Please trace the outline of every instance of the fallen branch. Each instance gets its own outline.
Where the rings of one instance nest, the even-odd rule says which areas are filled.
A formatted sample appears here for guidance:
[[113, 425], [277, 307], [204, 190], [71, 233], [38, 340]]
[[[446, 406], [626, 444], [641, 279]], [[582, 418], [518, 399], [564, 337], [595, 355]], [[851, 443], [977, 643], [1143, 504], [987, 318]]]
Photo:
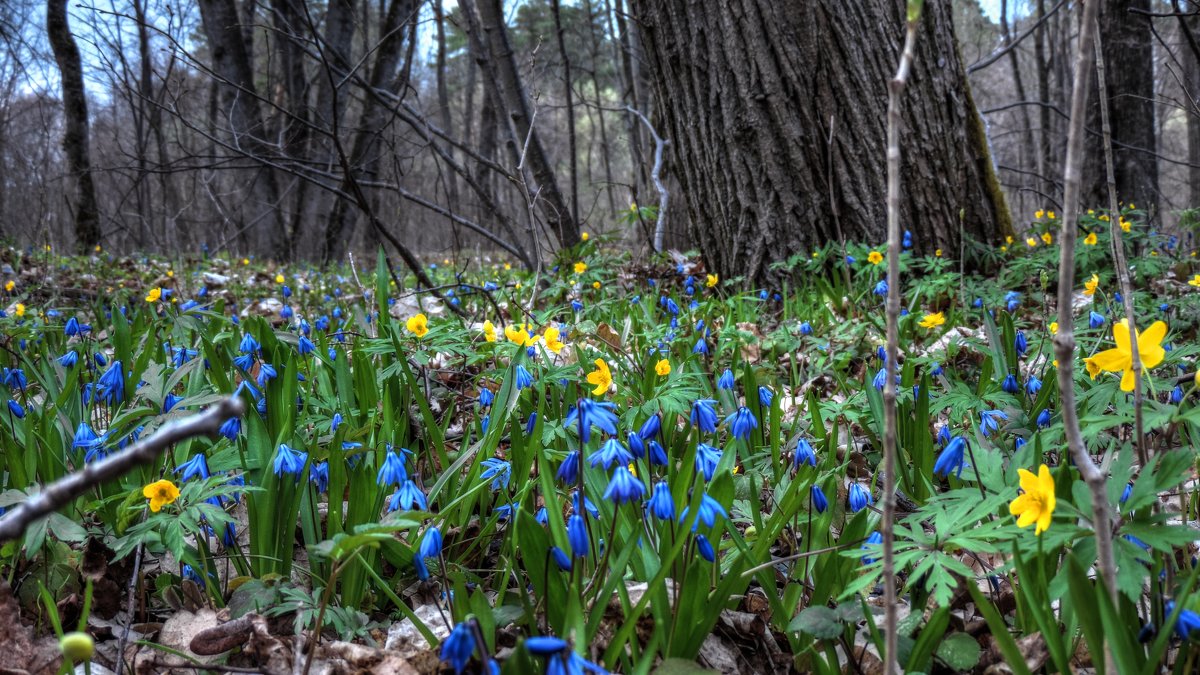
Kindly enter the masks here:
[[166, 424], [153, 435], [120, 452], [85, 467], [49, 485], [0, 519], [0, 542], [18, 539], [29, 525], [61, 508], [96, 485], [118, 478], [139, 466], [151, 463], [170, 446], [194, 436], [216, 434], [223, 423], [231, 417], [241, 417], [245, 411], [245, 404], [239, 398], [228, 398], [200, 413], [187, 418]]

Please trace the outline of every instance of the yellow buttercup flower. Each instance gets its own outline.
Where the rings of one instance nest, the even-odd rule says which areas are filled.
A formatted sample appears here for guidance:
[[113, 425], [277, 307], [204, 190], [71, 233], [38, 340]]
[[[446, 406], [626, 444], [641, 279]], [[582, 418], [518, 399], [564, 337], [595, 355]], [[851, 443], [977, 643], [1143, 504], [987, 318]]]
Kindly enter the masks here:
[[1007, 252], [1008, 248], [1008, 246], [1007, 245], [1003, 245], [1000, 247], [1000, 251], [1003, 252]]
[[145, 301], [149, 303], [153, 303], [159, 301], [162, 295], [162, 291], [161, 288], [155, 287], [150, 290], [145, 297]]
[[424, 337], [429, 332], [427, 316], [422, 313], [420, 313], [407, 319], [406, 324], [406, 329], [420, 339]]
[[[1092, 380], [1101, 372], [1100, 367], [1094, 362], [1093, 358], [1084, 358], [1085, 368]], [[1057, 362], [1055, 364], [1057, 367]]]
[[1044, 232], [1041, 236], [1042, 241], [1047, 245], [1052, 244], [1053, 240], [1052, 235], [1048, 232]]
[[15, 287], [15, 281], [9, 279], [4, 286], [5, 291], [12, 292]]
[[883, 256], [880, 252], [876, 251], [870, 251], [867, 258], [868, 262], [872, 264], [876, 265], [880, 264], [883, 260]]
[[1048, 328], [1051, 335], [1056, 335], [1059, 329], [1059, 325], [1057, 321], [1055, 321], [1050, 323]]
[[496, 342], [496, 330], [494, 324], [489, 321], [485, 321], [483, 325], [483, 331], [486, 342]]
[[662, 359], [657, 362], [655, 366], [656, 374], [661, 377], [664, 377], [670, 374], [671, 370], [671, 363], [666, 359]]
[[1093, 274], [1089, 280], [1085, 284], [1085, 288], [1083, 292], [1085, 295], [1090, 296], [1094, 295], [1098, 287], [1099, 279], [1097, 274]]
[[510, 341], [524, 347], [533, 346], [541, 337], [535, 334], [532, 325], [526, 323], [521, 325], [509, 324], [504, 330], [506, 338]]
[[551, 326], [545, 330], [544, 337], [546, 348], [553, 353], [558, 354], [565, 345], [560, 338], [560, 331], [557, 327]]
[[1028, 247], [1032, 248], [1038, 246], [1038, 240], [1031, 236], [1026, 239], [1026, 243]]
[[102, 250], [101, 245], [97, 244], [94, 248], [94, 250], [96, 253], [100, 253]]
[[[1116, 347], [1095, 354], [1090, 360], [1100, 370], [1111, 372], [1122, 372], [1121, 389], [1127, 392], [1134, 390], [1134, 373], [1132, 369], [1132, 351], [1127, 320], [1123, 319], [1112, 327]], [[1167, 325], [1161, 321], [1156, 321], [1144, 332], [1137, 333], [1137, 340], [1142, 370], [1151, 369], [1159, 365], [1165, 357], [1165, 351], [1161, 344], [1167, 332]]]
[[1018, 469], [1022, 493], [1009, 504], [1010, 514], [1018, 516], [1017, 526], [1024, 528], [1036, 522], [1035, 534], [1039, 535], [1051, 525], [1056, 502], [1054, 481], [1047, 466], [1042, 464], [1037, 475], [1025, 469]]
[[586, 231], [581, 233], [581, 240], [585, 242], [589, 240], [590, 236], [588, 232], [587, 233]]
[[[1200, 287], [1200, 274], [1196, 274], [1192, 279], [1188, 281], [1188, 284], [1194, 287]], [[6, 290], [11, 290], [11, 289], [6, 286]], [[9, 282], [10, 284], [13, 282]]]
[[1035, 219], [1039, 219], [1039, 220], [1043, 218], [1045, 214], [1045, 210], [1037, 210], [1034, 215]]
[[946, 321], [942, 312], [926, 314], [925, 317], [918, 323], [921, 327], [929, 329], [943, 325]]
[[511, 271], [512, 265], [511, 267], [511, 263], [505, 263], [504, 266], [504, 270], [507, 271]]
[[575, 274], [583, 274], [588, 268], [587, 264], [581, 261], [574, 263], [574, 270]]
[[943, 256], [943, 251], [941, 248], [937, 248], [939, 249], [936, 249], [934, 255], [939, 258]]
[[174, 278], [174, 274], [173, 270], [168, 270], [167, 272], [167, 276], [170, 278]]
[[16, 303], [14, 311], [17, 317], [23, 317], [26, 311], [25, 305], [21, 303]]
[[275, 280], [276, 284], [281, 284], [285, 283], [285, 277], [281, 273], [276, 275]]
[[592, 285], [594, 289], [598, 289], [597, 290], [601, 288], [601, 283], [598, 281], [594, 281]]
[[149, 501], [149, 506], [152, 512], [158, 513], [163, 506], [173, 503], [179, 496], [180, 492], [177, 486], [170, 481], [163, 479], [147, 485], [143, 489], [143, 494]]
[[1048, 211], [1047, 214], [1048, 218], [1052, 220], [1057, 218], [1056, 217], [1056, 213], [1053, 211]]
[[250, 260], [247, 258], [243, 258], [242, 260], [242, 264], [245, 266], [247, 266], [250, 264]]
[[1130, 232], [1131, 227], [1131, 223], [1123, 218], [1119, 220], [1119, 224], [1123, 232], [1127, 233]]
[[1092, 232], [1087, 235], [1083, 241], [1084, 244], [1088, 246], [1093, 246], [1097, 244], [1098, 238], [1096, 233]]
[[611, 372], [609, 367], [603, 359], [596, 359], [594, 362], [597, 369], [587, 374], [586, 381], [594, 387], [592, 391], [594, 395], [601, 395], [605, 393], [609, 390], [613, 383]]
[[716, 274], [706, 274], [706, 286], [710, 288], [716, 286], [719, 281], [719, 276]]
[[1009, 235], [1005, 237], [1005, 240], [1006, 244], [1010, 245], [1012, 244], [1014, 240], [1013, 236]]

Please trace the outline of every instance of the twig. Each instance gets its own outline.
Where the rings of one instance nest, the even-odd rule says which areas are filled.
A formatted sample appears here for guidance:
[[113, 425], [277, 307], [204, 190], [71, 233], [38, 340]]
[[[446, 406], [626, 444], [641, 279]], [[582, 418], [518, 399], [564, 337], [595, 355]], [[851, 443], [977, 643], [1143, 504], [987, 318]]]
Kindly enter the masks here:
[[[1084, 5], [1075, 63], [1066, 159], [1064, 169], [1064, 202], [1060, 238], [1060, 259], [1057, 295], [1059, 331], [1054, 338], [1058, 366], [1057, 375], [1065, 430], [1069, 448], [1082, 477], [1092, 492], [1093, 522], [1097, 547], [1097, 564], [1113, 603], [1118, 605], [1118, 592], [1116, 584], [1111, 519], [1104, 475], [1092, 460], [1082, 439], [1076, 407], [1074, 375], [1075, 342], [1072, 307], [1078, 210], [1083, 156], [1084, 127], [1093, 55], [1093, 39], [1099, 2], [1093, 1]], [[1115, 672], [1112, 657], [1105, 660], [1109, 672]]]
[[231, 417], [241, 417], [245, 411], [245, 406], [241, 399], [230, 397], [196, 415], [164, 425], [158, 432], [123, 451], [91, 464], [52, 483], [0, 519], [0, 542], [14, 540], [21, 536], [29, 525], [61, 508], [96, 485], [115, 479], [142, 465], [151, 463], [165, 450], [176, 443], [195, 436], [216, 434], [223, 423]]
[[669, 199], [669, 194], [661, 178], [661, 170], [663, 165], [665, 148], [670, 144], [670, 140], [661, 138], [649, 120], [639, 111], [630, 106], [626, 106], [626, 110], [640, 119], [649, 131], [655, 143], [654, 165], [651, 171], [651, 178], [660, 196], [660, 201], [658, 209], [653, 243], [655, 252], [661, 253], [663, 249], [663, 240], [665, 235], [666, 217]]
[[888, 289], [886, 313], [886, 378], [884, 390], [885, 435], [883, 451], [884, 459], [883, 513], [881, 526], [883, 541], [883, 573], [885, 592], [885, 635], [884, 664], [886, 675], [898, 673], [898, 638], [897, 595], [894, 550], [894, 523], [896, 504], [896, 455], [898, 419], [896, 378], [898, 355], [898, 324], [900, 309], [900, 257], [901, 251], [900, 214], [900, 149], [901, 97], [910, 73], [915, 54], [915, 45], [922, 0], [910, 0], [907, 4], [907, 26], [903, 48], [895, 76], [889, 83], [887, 118], [887, 215], [888, 237]]
[[1014, 49], [1023, 41], [1032, 34], [1057, 11], [1066, 4], [1066, 0], [1060, 0], [1056, 5], [1029, 28], [1015, 39], [1007, 44], [1002, 48], [993, 52], [988, 56], [970, 65], [965, 69], [968, 75], [983, 69], [993, 64], [999, 60], [1007, 53]]

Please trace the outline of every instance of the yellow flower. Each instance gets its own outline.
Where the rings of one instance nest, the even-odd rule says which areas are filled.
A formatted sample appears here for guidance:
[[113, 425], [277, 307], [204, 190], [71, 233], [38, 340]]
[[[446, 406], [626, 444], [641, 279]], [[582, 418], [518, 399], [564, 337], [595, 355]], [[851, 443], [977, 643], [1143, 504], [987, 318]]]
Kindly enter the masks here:
[[504, 270], [506, 271], [510, 271], [512, 267], [510, 263], [505, 263], [504, 266]]
[[1104, 222], [1108, 222], [1110, 221], [1110, 217], [1106, 214], [1099, 216], [1098, 219]]
[[634, 213], [636, 214], [638, 212], [639, 208], [636, 202], [631, 202], [629, 210]]
[[1091, 379], [1094, 379], [1101, 371], [1098, 365], [1094, 362], [1093, 358], [1084, 358], [1085, 367]]
[[145, 297], [145, 301], [149, 303], [153, 303], [159, 301], [162, 295], [162, 291], [161, 288], [155, 287], [150, 290]]
[[1008, 248], [1008, 246], [1007, 245], [1003, 245], [1000, 247], [1000, 251], [1003, 252], [1007, 252]]
[[1056, 213], [1053, 211], [1048, 211], [1047, 214], [1048, 218], [1052, 220], [1057, 218], [1056, 217]]
[[407, 319], [406, 325], [407, 330], [415, 335], [419, 338], [422, 338], [429, 332], [427, 316], [422, 313], [420, 313]]
[[1042, 241], [1047, 245], [1052, 244], [1053, 240], [1052, 235], [1048, 232], [1044, 232], [1041, 236]]
[[1031, 248], [1038, 246], [1038, 240], [1031, 236], [1026, 239], [1026, 244]]
[[102, 250], [101, 246], [98, 244], [94, 247], [94, 251], [99, 254]]
[[939, 248], [935, 250], [935, 257], [941, 258], [943, 254], [943, 249]]
[[1043, 218], [1045, 214], [1045, 210], [1039, 210], [1035, 212], [1034, 217], [1039, 220]]
[[[1194, 287], [1200, 287], [1200, 274], [1196, 274], [1192, 279], [1188, 281], [1188, 284]], [[11, 288], [6, 285], [6, 290], [11, 290]], [[13, 283], [10, 280], [9, 284]]]
[[505, 327], [504, 331], [508, 340], [521, 346], [526, 347], [534, 345], [541, 337], [534, 334], [533, 327], [527, 323], [522, 325], [517, 325], [511, 324]]
[[1050, 323], [1048, 328], [1051, 335], [1056, 335], [1058, 331], [1059, 325], [1057, 321]]
[[1196, 387], [1200, 387], [1200, 370], [1198, 370], [1194, 378], [1194, 384]]
[[587, 233], [586, 231], [581, 233], [581, 240], [585, 242], [589, 240], [590, 236], [588, 232]]
[[23, 317], [25, 313], [26, 309], [25, 305], [21, 303], [16, 303], [15, 308], [15, 313], [17, 317]]
[[1086, 236], [1084, 240], [1084, 244], [1088, 246], [1093, 246], [1097, 244], [1098, 237], [1097, 237], [1096, 233], [1092, 232]]
[[167, 271], [167, 275], [169, 278], [173, 278], [174, 274], [173, 270], [169, 270]]
[[926, 314], [924, 318], [920, 321], [919, 325], [924, 328], [931, 329], [942, 325], [946, 322], [942, 312], [934, 313]]
[[551, 326], [545, 330], [544, 336], [546, 348], [557, 355], [565, 345], [560, 339], [560, 332], [557, 327]]
[[814, 259], [819, 257], [819, 252], [815, 251], [812, 254], [812, 258], [814, 258]]
[[248, 258], [244, 258], [242, 260], [242, 264], [245, 266], [247, 266], [251, 263], [250, 262]]
[[598, 281], [594, 281], [592, 285], [594, 289], [600, 289], [602, 284]]
[[285, 283], [285, 277], [281, 273], [276, 275], [275, 280], [276, 284], [281, 284]]
[[[12, 292], [15, 287], [15, 281], [9, 279], [4, 286], [5, 291]], [[1200, 275], [1197, 276], [1200, 278]]]
[[1136, 207], [1133, 203], [1129, 203], [1131, 204], [1128, 204], [1128, 209], [1131, 210], [1135, 210], [1136, 208]]
[[483, 323], [483, 331], [486, 342], [496, 342], [496, 332], [494, 324], [490, 320]]
[[598, 369], [587, 374], [586, 381], [593, 386], [593, 395], [601, 395], [607, 392], [613, 383], [611, 372], [606, 362], [602, 359], [596, 359], [594, 362]]
[[1017, 526], [1024, 528], [1036, 522], [1035, 534], [1039, 535], [1051, 525], [1053, 512], [1056, 506], [1054, 481], [1047, 466], [1042, 464], [1037, 475], [1024, 469], [1018, 469], [1022, 493], [1010, 503], [1009, 510], [1012, 515], [1018, 516]]
[[574, 270], [575, 274], [580, 275], [584, 273], [588, 268], [587, 264], [581, 261], [574, 263]]
[[662, 359], [655, 364], [655, 371], [658, 376], [664, 377], [670, 374], [671, 370], [671, 363], [666, 359]]
[[1010, 245], [1012, 244], [1014, 240], [1013, 236], [1009, 235], [1005, 237], [1006, 244]]
[[706, 286], [710, 288], [716, 286], [719, 281], [719, 276], [716, 274], [706, 274]]
[[883, 256], [880, 252], [876, 251], [871, 251], [868, 255], [867, 259], [869, 263], [876, 265], [880, 264], [883, 260]]
[[174, 502], [179, 496], [180, 492], [177, 486], [171, 481], [163, 479], [145, 486], [143, 490], [143, 495], [149, 500], [149, 506], [152, 512], [159, 512], [163, 506]]
[[1083, 292], [1085, 295], [1090, 296], [1094, 295], [1098, 287], [1099, 280], [1098, 275], [1094, 274], [1085, 284], [1085, 288]]
[[[1126, 320], [1123, 319], [1112, 327], [1116, 347], [1096, 354], [1090, 359], [1099, 370], [1114, 372], [1122, 372], [1121, 389], [1128, 392], [1134, 389], [1134, 373], [1132, 369], [1132, 353], [1129, 330]], [[1141, 364], [1144, 370], [1153, 368], [1161, 363], [1165, 355], [1165, 351], [1161, 344], [1167, 331], [1167, 325], [1161, 321], [1156, 321], [1143, 333], [1137, 333], [1137, 340]]]
[[1131, 222], [1127, 221], [1122, 218], [1119, 222], [1119, 224], [1123, 232], [1127, 233], [1130, 232], [1131, 226]]

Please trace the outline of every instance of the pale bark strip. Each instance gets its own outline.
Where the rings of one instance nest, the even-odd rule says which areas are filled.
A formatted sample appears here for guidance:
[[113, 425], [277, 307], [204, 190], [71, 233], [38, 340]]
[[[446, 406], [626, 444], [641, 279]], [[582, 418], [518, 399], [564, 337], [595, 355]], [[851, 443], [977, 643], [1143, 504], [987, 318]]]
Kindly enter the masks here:
[[[1057, 301], [1059, 328], [1054, 340], [1058, 363], [1057, 372], [1064, 425], [1069, 447], [1076, 466], [1092, 494], [1093, 508], [1093, 523], [1097, 546], [1097, 564], [1113, 603], [1117, 607], [1118, 593], [1116, 584], [1111, 520], [1105, 477], [1089, 455], [1081, 435], [1076, 407], [1074, 376], [1075, 342], [1072, 305], [1078, 213], [1088, 92], [1094, 51], [1093, 45], [1099, 1], [1091, 0], [1084, 5], [1076, 56], [1064, 177], [1064, 200], [1060, 239], [1060, 258]], [[1106, 662], [1111, 671], [1113, 661], [1110, 657]]]
[[898, 324], [900, 309], [900, 271], [899, 260], [901, 252], [900, 211], [900, 182], [901, 160], [900, 147], [901, 97], [911, 71], [914, 55], [921, 0], [909, 0], [908, 18], [904, 44], [896, 74], [890, 82], [887, 115], [887, 191], [888, 289], [886, 313], [886, 379], [884, 391], [885, 430], [884, 449], [883, 521], [881, 526], [883, 541], [883, 573], [885, 592], [885, 639], [884, 662], [887, 675], [898, 672], [897, 651], [897, 585], [894, 555], [894, 533], [898, 415], [896, 401], [897, 396]]
[[0, 519], [0, 542], [16, 539], [22, 535], [27, 527], [35, 521], [54, 512], [95, 486], [120, 477], [139, 466], [151, 463], [163, 452], [174, 444], [195, 436], [216, 434], [223, 423], [230, 418], [243, 416], [246, 407], [240, 399], [230, 397], [196, 415], [166, 424], [151, 436], [138, 442], [126, 449], [110, 455], [105, 459], [86, 465], [82, 470], [74, 472], [49, 485]]

